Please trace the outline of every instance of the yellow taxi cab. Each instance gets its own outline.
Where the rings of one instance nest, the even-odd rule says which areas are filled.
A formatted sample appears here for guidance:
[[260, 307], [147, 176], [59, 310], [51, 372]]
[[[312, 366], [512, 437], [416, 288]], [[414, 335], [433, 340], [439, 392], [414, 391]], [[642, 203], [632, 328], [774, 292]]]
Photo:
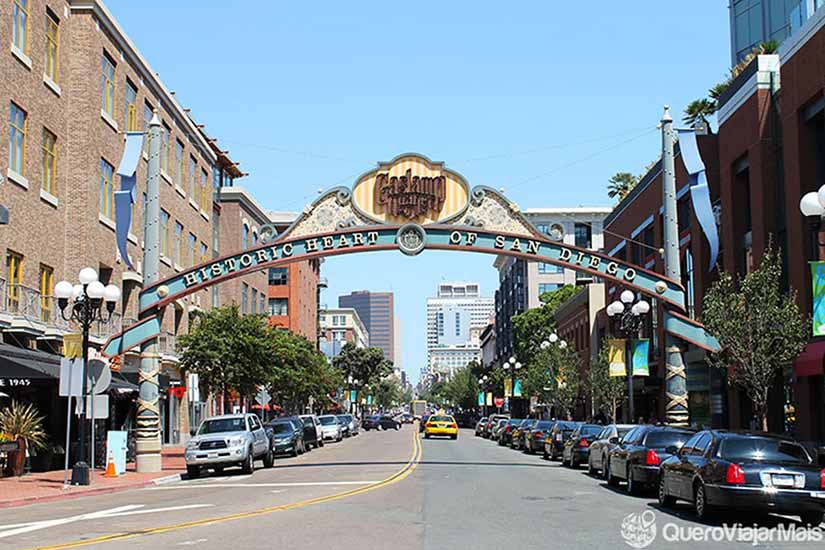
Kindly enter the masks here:
[[431, 436], [448, 436], [452, 439], [457, 439], [458, 435], [458, 427], [455, 419], [451, 416], [444, 414], [435, 414], [437, 415], [430, 416], [425, 425], [424, 432], [425, 439]]

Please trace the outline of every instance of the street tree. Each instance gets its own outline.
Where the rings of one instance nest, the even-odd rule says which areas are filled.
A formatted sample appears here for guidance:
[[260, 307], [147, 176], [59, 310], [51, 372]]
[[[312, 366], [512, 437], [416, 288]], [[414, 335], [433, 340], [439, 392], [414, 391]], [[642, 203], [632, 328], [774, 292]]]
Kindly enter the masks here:
[[541, 298], [544, 303], [541, 307], [531, 309], [512, 318], [515, 356], [523, 365], [529, 368], [537, 361], [537, 355], [541, 350], [541, 343], [549, 338], [551, 334], [555, 331], [556, 323], [554, 315], [559, 306], [584, 289], [573, 285], [566, 285], [554, 291], [543, 293]]
[[604, 341], [595, 362], [591, 363], [586, 382], [586, 386], [591, 398], [592, 408], [591, 412], [594, 416], [597, 411], [607, 412], [613, 422], [617, 419], [617, 408], [627, 399], [627, 384], [626, 377], [618, 376], [610, 377], [609, 372], [609, 347]]
[[716, 112], [716, 102], [712, 99], [702, 98], [690, 102], [684, 110], [683, 122], [690, 127], [695, 127], [697, 123], [703, 123], [709, 127], [709, 117]]
[[238, 306], [226, 306], [212, 309], [197, 316], [189, 333], [178, 338], [178, 346], [181, 350], [181, 370], [198, 374], [200, 382], [210, 393], [224, 395], [224, 408], [228, 412], [230, 391], [244, 397], [251, 397], [258, 391], [258, 387], [270, 378], [274, 362], [274, 342], [272, 331], [265, 317], [257, 315], [240, 315]]
[[369, 385], [380, 380], [392, 372], [393, 363], [385, 358], [382, 349], [377, 347], [360, 348], [349, 342], [344, 345], [339, 354], [333, 360], [333, 365], [342, 371], [344, 379], [351, 377], [362, 385]]
[[445, 390], [445, 396], [449, 402], [464, 409], [471, 409], [477, 406], [480, 389], [478, 372], [473, 369], [478, 362], [471, 362], [466, 366], [455, 371], [451, 379], [446, 383]]
[[402, 390], [399, 379], [393, 377], [387, 377], [373, 384], [372, 391], [373, 399], [373, 403], [382, 410], [386, 410], [394, 406], [398, 405], [402, 397]]
[[638, 184], [638, 177], [628, 172], [618, 172], [611, 177], [608, 181], [608, 194], [609, 198], [616, 198], [620, 201]]
[[342, 384], [341, 372], [329, 365], [326, 357], [316, 349], [312, 342], [304, 337], [282, 329], [271, 329], [274, 342], [274, 362], [266, 385], [273, 401], [285, 409], [296, 412], [301, 411], [311, 401], [322, 402]]
[[708, 361], [712, 366], [727, 370], [729, 384], [741, 388], [752, 402], [754, 414], [763, 430], [768, 430], [767, 419], [768, 394], [780, 371], [789, 366], [802, 350], [807, 340], [810, 322], [803, 315], [797, 303], [797, 292], [792, 288], [786, 294], [781, 288], [782, 274], [780, 253], [769, 243], [758, 268], [741, 278], [723, 272], [704, 297], [702, 319], [707, 328], [719, 341], [722, 351], [709, 356]]

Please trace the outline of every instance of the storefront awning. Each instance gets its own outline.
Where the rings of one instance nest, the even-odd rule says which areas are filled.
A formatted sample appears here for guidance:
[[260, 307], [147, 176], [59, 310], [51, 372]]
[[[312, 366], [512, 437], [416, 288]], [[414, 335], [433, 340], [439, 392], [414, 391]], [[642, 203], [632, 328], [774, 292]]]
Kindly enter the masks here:
[[794, 362], [794, 371], [797, 377], [815, 376], [825, 374], [825, 339], [819, 341], [809, 342], [801, 353]]
[[56, 381], [59, 377], [59, 356], [38, 351], [24, 349], [0, 343], [0, 384], [4, 387], [25, 386], [34, 381]]

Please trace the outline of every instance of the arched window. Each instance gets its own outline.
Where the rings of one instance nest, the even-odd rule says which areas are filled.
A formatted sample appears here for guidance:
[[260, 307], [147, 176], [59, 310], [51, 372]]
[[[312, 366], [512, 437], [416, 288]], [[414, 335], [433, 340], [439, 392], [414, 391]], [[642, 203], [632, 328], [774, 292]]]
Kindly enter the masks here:
[[243, 223], [242, 230], [242, 248], [244, 249], [248, 248], [249, 242], [249, 229], [247, 225]]
[[257, 246], [258, 239], [258, 235], [256, 230], [253, 230], [252, 233], [252, 245], [253, 247]]

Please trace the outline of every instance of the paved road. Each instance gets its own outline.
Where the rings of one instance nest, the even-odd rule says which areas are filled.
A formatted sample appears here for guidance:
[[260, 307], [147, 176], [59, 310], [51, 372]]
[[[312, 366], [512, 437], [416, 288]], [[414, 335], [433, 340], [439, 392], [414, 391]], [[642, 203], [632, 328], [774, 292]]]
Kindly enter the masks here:
[[[370, 432], [297, 458], [280, 460], [273, 470], [257, 470], [253, 476], [225, 475], [149, 489], [0, 511], [0, 548], [56, 547], [73, 549], [78, 541], [92, 548], [164, 549], [193, 546], [202, 549], [267, 549], [280, 547], [324, 550], [350, 548], [406, 550], [460, 548], [487, 549], [518, 548], [626, 548], [620, 531], [627, 515], [652, 511], [659, 534], [651, 548], [683, 548], [692, 543], [663, 541], [662, 529], [697, 528], [702, 532], [722, 524], [697, 524], [686, 506], [674, 512], [659, 511], [652, 496], [630, 497], [585, 474], [474, 437], [464, 430], [458, 440], [419, 440], [409, 425], [398, 432]], [[760, 544], [761, 548], [823, 548], [822, 543]], [[750, 542], [728, 543], [701, 542], [707, 548], [747, 547]], [[759, 519], [761, 526], [794, 525], [782, 518]], [[728, 517], [726, 521], [750, 524], [756, 518]]]

